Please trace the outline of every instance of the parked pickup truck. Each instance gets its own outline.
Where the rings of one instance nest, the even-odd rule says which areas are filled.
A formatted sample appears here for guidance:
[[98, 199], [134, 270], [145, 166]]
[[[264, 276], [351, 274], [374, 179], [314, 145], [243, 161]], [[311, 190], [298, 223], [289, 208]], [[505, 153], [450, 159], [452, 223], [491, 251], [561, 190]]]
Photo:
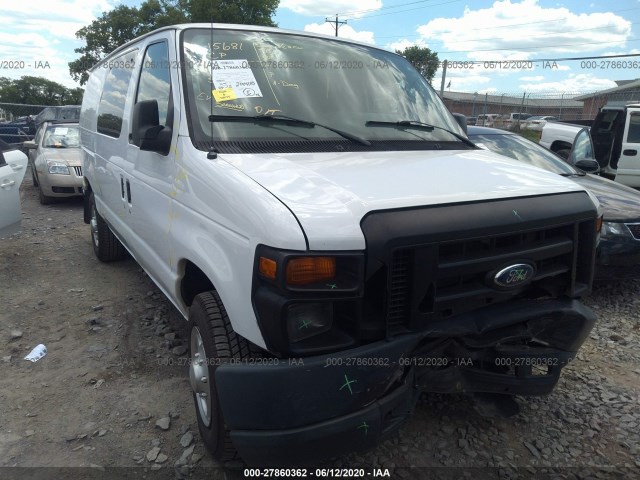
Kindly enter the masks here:
[[593, 157], [599, 162], [601, 175], [626, 185], [634, 187], [640, 187], [640, 104], [624, 105], [608, 105], [602, 108], [590, 125], [569, 124], [558, 122], [547, 122], [543, 128], [540, 143], [568, 160], [571, 152], [571, 146], [578, 135], [584, 131], [590, 129], [594, 147]]
[[575, 182], [481, 149], [472, 144], [426, 80], [403, 57], [367, 44], [310, 33], [241, 25], [184, 24], [160, 29], [123, 45], [90, 70], [80, 116], [84, 173], [85, 213], [95, 254], [102, 261], [117, 261], [129, 251], [189, 322], [189, 376], [200, 435], [213, 456], [223, 461], [237, 454], [253, 465], [288, 465], [309, 462], [372, 446], [400, 428], [423, 392], [474, 394], [478, 403], [499, 395], [495, 410], [512, 396], [548, 394], [591, 330], [596, 317], [579, 299], [590, 291], [600, 219], [597, 200]]

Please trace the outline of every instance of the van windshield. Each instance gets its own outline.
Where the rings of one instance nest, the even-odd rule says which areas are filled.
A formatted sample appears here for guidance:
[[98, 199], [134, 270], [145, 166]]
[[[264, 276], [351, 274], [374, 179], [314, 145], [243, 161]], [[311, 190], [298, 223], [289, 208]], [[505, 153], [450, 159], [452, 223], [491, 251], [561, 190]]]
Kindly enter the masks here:
[[[275, 140], [282, 151], [306, 151], [327, 149], [326, 142], [339, 143], [347, 149], [468, 149], [456, 136], [465, 134], [425, 79], [403, 58], [393, 53], [362, 45], [335, 40], [288, 33], [215, 29], [188, 29], [183, 32], [181, 46], [186, 102], [192, 139], [198, 149], [216, 148], [222, 151], [254, 151], [259, 142], [268, 152]], [[255, 121], [262, 116], [288, 117], [293, 121]], [[424, 123], [437, 128], [424, 128]]]

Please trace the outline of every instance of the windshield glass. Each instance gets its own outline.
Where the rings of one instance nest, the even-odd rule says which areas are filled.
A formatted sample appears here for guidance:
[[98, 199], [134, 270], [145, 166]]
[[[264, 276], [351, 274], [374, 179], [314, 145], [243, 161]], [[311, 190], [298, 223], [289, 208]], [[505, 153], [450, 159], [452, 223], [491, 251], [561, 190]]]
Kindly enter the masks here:
[[244, 142], [270, 140], [291, 141], [345, 140], [336, 133], [317, 126], [279, 122], [229, 121], [217, 116], [231, 115], [238, 116], [280, 115], [328, 126], [371, 141], [426, 141], [434, 148], [448, 148], [435, 142], [452, 142], [458, 150], [468, 148], [452, 135], [441, 129], [418, 129], [405, 126], [365, 125], [369, 121], [417, 121], [437, 126], [464, 135], [457, 123], [424, 78], [403, 57], [367, 46], [293, 34], [234, 30], [187, 29], [183, 34], [182, 45], [186, 101], [189, 112], [191, 133], [196, 147], [204, 149], [213, 142]]
[[488, 134], [474, 135], [472, 134], [468, 136], [476, 145], [534, 166], [559, 174], [573, 175], [579, 172], [553, 153], [541, 146], [516, 134]]
[[78, 126], [58, 125], [47, 127], [43, 139], [42, 146], [46, 148], [76, 148], [80, 146], [79, 139], [79, 131]]

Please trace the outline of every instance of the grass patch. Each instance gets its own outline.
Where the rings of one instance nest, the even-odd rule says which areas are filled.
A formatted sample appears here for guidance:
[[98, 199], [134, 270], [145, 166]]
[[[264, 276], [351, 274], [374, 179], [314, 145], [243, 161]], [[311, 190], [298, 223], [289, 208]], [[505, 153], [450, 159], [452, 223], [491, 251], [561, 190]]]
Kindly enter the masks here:
[[539, 141], [541, 137], [541, 132], [527, 129], [523, 129], [518, 133], [522, 136], [528, 139], [537, 143], [539, 143]]

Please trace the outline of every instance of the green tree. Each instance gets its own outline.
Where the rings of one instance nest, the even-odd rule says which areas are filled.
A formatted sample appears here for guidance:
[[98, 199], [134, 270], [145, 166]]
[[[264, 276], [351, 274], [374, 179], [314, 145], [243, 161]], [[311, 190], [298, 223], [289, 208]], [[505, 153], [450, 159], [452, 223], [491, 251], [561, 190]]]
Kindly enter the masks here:
[[121, 45], [143, 34], [158, 28], [172, 24], [206, 22], [276, 26], [272, 19], [280, 0], [146, 0], [138, 7], [119, 6], [108, 12], [103, 12], [99, 18], [76, 32], [76, 37], [85, 41], [85, 46], [75, 49], [80, 57], [69, 63], [69, 70], [73, 79], [83, 85], [88, 79], [88, 70], [106, 55]]
[[32, 112], [23, 105], [60, 105], [79, 104], [82, 102], [83, 88], [74, 88], [70, 89], [56, 82], [42, 77], [30, 76], [24, 76], [18, 79], [11, 79], [4, 77], [0, 77], [0, 103], [10, 103], [19, 105], [3, 106], [2, 109], [15, 115], [23, 115], [26, 113], [37, 113], [37, 109]]
[[396, 50], [396, 53], [406, 58], [418, 71], [427, 81], [431, 82], [438, 69], [439, 63], [439, 59], [437, 53], [432, 51], [428, 48], [414, 45], [406, 48], [402, 51]]

